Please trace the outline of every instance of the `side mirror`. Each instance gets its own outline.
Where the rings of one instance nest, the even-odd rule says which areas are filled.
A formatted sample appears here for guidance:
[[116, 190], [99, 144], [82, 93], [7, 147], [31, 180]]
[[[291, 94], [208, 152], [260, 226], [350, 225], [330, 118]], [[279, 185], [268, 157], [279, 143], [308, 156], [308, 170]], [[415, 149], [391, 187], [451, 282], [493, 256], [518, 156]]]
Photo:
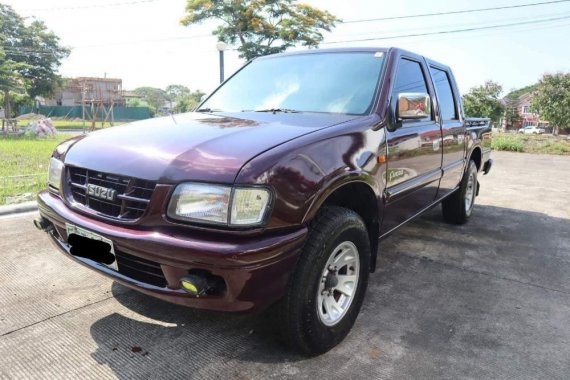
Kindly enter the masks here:
[[431, 104], [429, 94], [423, 93], [398, 93], [397, 112], [397, 118], [399, 121], [404, 120], [411, 120], [429, 118], [431, 117]]

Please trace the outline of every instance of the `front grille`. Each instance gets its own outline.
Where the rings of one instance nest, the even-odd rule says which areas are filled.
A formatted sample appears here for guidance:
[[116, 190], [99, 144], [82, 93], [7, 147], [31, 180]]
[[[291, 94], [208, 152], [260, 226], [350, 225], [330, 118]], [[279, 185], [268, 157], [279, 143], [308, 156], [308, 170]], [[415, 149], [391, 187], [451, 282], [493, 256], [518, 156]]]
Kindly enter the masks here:
[[[140, 218], [145, 212], [155, 187], [155, 182], [129, 177], [120, 176], [82, 168], [68, 167], [67, 172], [67, 176], [70, 187], [70, 194], [74, 201], [107, 216], [123, 220], [134, 220]], [[87, 188], [88, 184], [97, 185], [108, 189], [112, 189], [116, 191], [116, 195], [114, 200], [103, 199], [88, 195]]]
[[162, 270], [158, 263], [134, 256], [121, 251], [115, 251], [119, 273], [138, 281], [160, 287], [166, 287], [167, 283]]

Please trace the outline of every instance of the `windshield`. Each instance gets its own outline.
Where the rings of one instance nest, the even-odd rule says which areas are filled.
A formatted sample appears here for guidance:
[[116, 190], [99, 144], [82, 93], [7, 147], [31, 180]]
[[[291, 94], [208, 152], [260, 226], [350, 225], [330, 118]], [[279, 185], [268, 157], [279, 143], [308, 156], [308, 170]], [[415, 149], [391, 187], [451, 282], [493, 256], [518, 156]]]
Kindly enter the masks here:
[[254, 61], [241, 70], [213, 94], [199, 109], [209, 111], [238, 112], [259, 111], [286, 111], [339, 113], [352, 114], [367, 114], [371, 108], [384, 60], [384, 54], [380, 52], [344, 52], [340, 53], [307, 54], [270, 57]]

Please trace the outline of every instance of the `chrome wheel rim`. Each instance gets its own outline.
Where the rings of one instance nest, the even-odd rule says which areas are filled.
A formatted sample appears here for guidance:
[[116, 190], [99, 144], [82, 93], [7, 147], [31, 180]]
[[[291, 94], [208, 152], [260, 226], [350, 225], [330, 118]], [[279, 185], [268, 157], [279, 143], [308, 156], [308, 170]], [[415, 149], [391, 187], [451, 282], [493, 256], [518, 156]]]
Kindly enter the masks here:
[[471, 173], [468, 178], [466, 191], [465, 196], [465, 209], [467, 213], [469, 213], [472, 207], [475, 195], [475, 181], [473, 173]]
[[360, 265], [359, 254], [358, 250], [354, 243], [346, 241], [341, 243], [333, 250], [326, 263], [322, 272], [317, 293], [317, 310], [320, 321], [327, 326], [332, 326], [337, 324], [345, 315], [349, 309], [354, 298], [358, 286]]

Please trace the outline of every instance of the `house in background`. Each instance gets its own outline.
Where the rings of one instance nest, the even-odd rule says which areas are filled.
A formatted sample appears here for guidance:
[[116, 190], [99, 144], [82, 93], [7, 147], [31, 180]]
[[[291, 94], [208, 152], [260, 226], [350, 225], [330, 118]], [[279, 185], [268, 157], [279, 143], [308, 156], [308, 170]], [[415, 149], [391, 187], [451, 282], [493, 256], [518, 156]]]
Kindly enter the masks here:
[[75, 78], [65, 78], [62, 86], [56, 88], [53, 97], [44, 100], [43, 105], [50, 106], [74, 106], [81, 105], [83, 102], [88, 103], [99, 103], [108, 106], [112, 104], [115, 106], [125, 106], [125, 100], [123, 96], [122, 83], [122, 79], [112, 78], [81, 77]]
[[[549, 128], [549, 122], [540, 118], [539, 114], [532, 111], [531, 105], [533, 96], [531, 92], [527, 92], [516, 98], [512, 98], [506, 97], [501, 100], [506, 109], [506, 115], [501, 120], [501, 126], [502, 130], [517, 130], [529, 126], [535, 126], [547, 129]], [[507, 117], [508, 113], [513, 117]]]

